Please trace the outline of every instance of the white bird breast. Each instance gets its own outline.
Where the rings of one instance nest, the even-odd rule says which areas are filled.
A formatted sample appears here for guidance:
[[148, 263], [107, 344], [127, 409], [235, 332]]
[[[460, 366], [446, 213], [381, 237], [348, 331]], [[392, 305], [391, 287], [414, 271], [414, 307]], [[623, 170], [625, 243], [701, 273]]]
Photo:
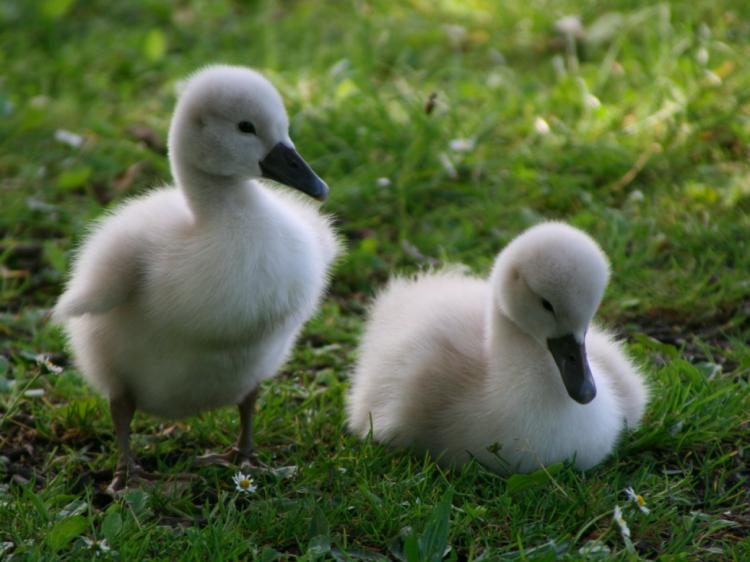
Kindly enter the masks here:
[[272, 333], [297, 319], [301, 323], [312, 311], [325, 281], [325, 273], [314, 236], [304, 225], [293, 221], [278, 221], [274, 227], [255, 228], [252, 235], [248, 230], [227, 228], [211, 230], [183, 241], [172, 241], [153, 257], [153, 262], [148, 269], [144, 302], [146, 312], [153, 323], [198, 343], [232, 347]]

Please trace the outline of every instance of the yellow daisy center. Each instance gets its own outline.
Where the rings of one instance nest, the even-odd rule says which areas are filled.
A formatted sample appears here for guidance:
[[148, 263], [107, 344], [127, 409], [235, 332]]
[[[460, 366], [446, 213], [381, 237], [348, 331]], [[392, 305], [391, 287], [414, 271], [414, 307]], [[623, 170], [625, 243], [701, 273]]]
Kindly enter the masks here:
[[249, 488], [251, 484], [249, 479], [243, 479], [239, 481], [239, 486], [244, 489], [248, 489]]

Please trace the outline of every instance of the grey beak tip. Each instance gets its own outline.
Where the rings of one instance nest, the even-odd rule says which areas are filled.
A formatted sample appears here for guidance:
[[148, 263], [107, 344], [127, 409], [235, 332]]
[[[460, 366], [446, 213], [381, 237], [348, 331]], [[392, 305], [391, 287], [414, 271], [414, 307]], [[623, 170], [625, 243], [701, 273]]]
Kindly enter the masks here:
[[596, 396], [596, 388], [586, 355], [585, 345], [576, 341], [574, 335], [570, 334], [562, 337], [547, 340], [548, 348], [558, 368], [568, 395], [575, 401], [581, 404], [589, 404]]
[[576, 396], [571, 396], [575, 401], [583, 405], [590, 403], [596, 396], [596, 388], [592, 385], [586, 385], [580, 389]]
[[328, 197], [329, 193], [329, 189], [327, 184], [321, 180], [320, 185], [318, 191], [313, 197], [319, 201], [324, 202]]

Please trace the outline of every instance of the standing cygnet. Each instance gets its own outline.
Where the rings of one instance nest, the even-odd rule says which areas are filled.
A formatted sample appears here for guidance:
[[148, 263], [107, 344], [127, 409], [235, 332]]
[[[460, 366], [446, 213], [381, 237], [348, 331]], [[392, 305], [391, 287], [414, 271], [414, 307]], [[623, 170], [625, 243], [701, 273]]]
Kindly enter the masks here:
[[623, 428], [636, 426], [642, 418], [648, 393], [641, 374], [610, 335], [590, 324], [608, 282], [608, 259], [588, 235], [565, 224], [549, 222], [531, 228], [511, 242], [498, 256], [489, 281], [448, 271], [420, 276], [414, 280], [394, 279], [375, 301], [364, 335], [348, 401], [349, 427], [363, 438], [371, 431], [376, 441], [428, 451], [444, 465], [460, 465], [473, 456], [488, 467], [501, 472], [523, 472], [571, 458], [583, 471], [599, 463], [611, 452]]
[[219, 65], [206, 67], [191, 77], [178, 101], [169, 132], [169, 159], [176, 186], [162, 188], [122, 204], [98, 223], [78, 253], [67, 289], [54, 307], [54, 318], [65, 325], [77, 364], [87, 381], [108, 398], [121, 455], [110, 491], [125, 487], [129, 472], [139, 473], [129, 448], [130, 422], [136, 410], [168, 418], [180, 418], [225, 405], [239, 405], [241, 428], [236, 450], [207, 458], [218, 462], [251, 462], [253, 449], [251, 419], [261, 380], [272, 378], [285, 360], [303, 323], [313, 314], [328, 282], [328, 269], [341, 249], [327, 217], [296, 195], [264, 186], [254, 179], [267, 177], [323, 201], [329, 190], [296, 151], [288, 133], [288, 119], [279, 93], [261, 74], [246, 68]]

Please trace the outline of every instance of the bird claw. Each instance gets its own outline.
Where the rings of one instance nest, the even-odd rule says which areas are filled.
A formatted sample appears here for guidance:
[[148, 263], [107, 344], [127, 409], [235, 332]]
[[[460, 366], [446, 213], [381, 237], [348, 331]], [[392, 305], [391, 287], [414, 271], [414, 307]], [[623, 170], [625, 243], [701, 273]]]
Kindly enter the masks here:
[[168, 488], [178, 488], [196, 479], [195, 475], [184, 473], [174, 475], [170, 475], [168, 479], [163, 478], [159, 473], [149, 472], [145, 470], [137, 463], [127, 467], [120, 467], [116, 469], [113, 479], [104, 492], [114, 498], [118, 497], [128, 489], [137, 488], [149, 488], [161, 483]]
[[223, 453], [208, 453], [197, 457], [194, 464], [199, 467], [210, 466], [216, 466], [233, 467], [238, 466], [242, 470], [267, 470], [268, 468], [266, 464], [259, 460], [253, 451], [247, 452], [242, 452], [236, 447], [232, 447]]
[[126, 466], [119, 466], [116, 470], [112, 481], [107, 487], [105, 491], [109, 496], [116, 497], [130, 487], [139, 487], [144, 484], [152, 483], [160, 479], [158, 474], [146, 471], [139, 465], [135, 463], [131, 463]]

